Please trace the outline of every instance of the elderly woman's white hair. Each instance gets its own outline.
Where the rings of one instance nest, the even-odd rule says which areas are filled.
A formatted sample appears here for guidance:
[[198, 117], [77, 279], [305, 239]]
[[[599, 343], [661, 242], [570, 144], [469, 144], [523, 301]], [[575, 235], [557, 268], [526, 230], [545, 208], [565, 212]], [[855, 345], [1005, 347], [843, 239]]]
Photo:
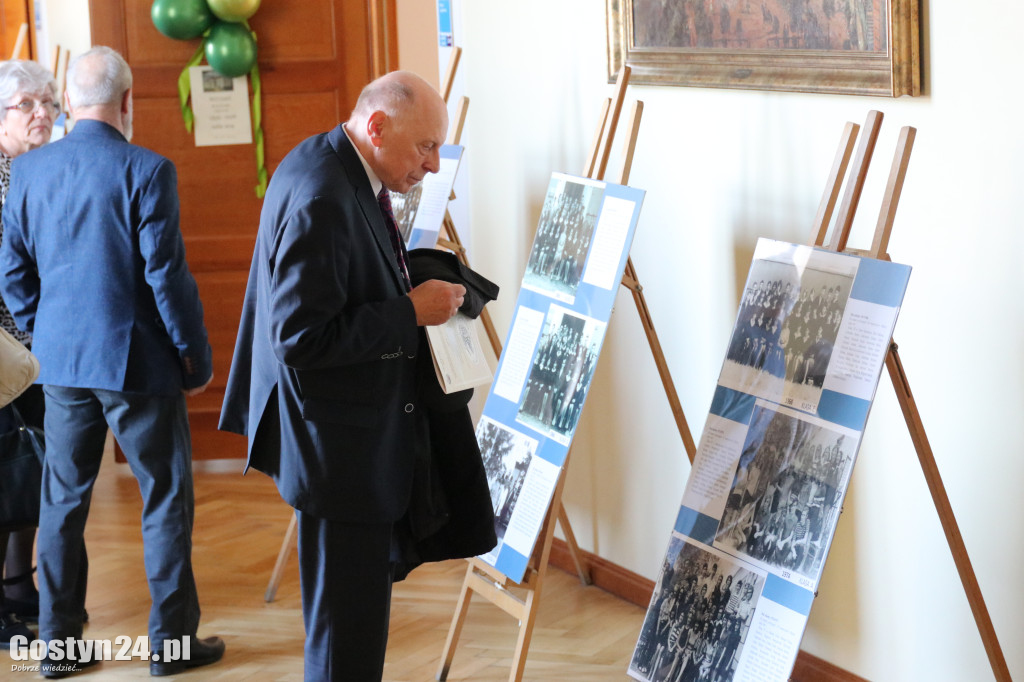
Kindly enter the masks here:
[[0, 105], [6, 107], [15, 104], [12, 100], [20, 93], [32, 95], [41, 95], [48, 92], [53, 99], [57, 99], [57, 85], [50, 71], [34, 61], [24, 60], [9, 60], [0, 62]]

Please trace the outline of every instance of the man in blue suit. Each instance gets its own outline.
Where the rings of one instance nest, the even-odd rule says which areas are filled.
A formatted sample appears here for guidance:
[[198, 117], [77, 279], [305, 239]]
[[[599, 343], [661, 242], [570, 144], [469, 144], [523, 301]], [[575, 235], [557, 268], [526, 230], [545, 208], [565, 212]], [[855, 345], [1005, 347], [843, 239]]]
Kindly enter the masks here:
[[[143, 500], [142, 526], [145, 566], [152, 601], [149, 628], [153, 675], [166, 675], [219, 660], [225, 648], [220, 638], [196, 639], [200, 611], [191, 563], [193, 510], [190, 437], [185, 398], [203, 391], [212, 379], [211, 353], [196, 284], [188, 269], [180, 229], [175, 167], [167, 159], [130, 143], [132, 113], [131, 70], [118, 53], [100, 46], [78, 57], [69, 68], [66, 102], [77, 124], [66, 138], [17, 159], [3, 212], [4, 238], [0, 254], [0, 280], [5, 298], [20, 328], [32, 334], [46, 400], [46, 451], [38, 542], [41, 640], [81, 639], [87, 577], [83, 533], [109, 424], [138, 481]], [[163, 643], [189, 637], [190, 661], [166, 661]], [[90, 661], [43, 662], [44, 677], [63, 677]]]
[[249, 437], [249, 465], [272, 476], [284, 500], [297, 510], [302, 598], [306, 630], [305, 671], [306, 680], [381, 680], [388, 631], [393, 527], [409, 507], [415, 465], [428, 455], [426, 411], [417, 396], [415, 356], [430, 349], [418, 346], [418, 326], [445, 323], [463, 303], [464, 286], [431, 279], [412, 289], [407, 270], [407, 255], [390, 210], [388, 191], [407, 192], [427, 174], [438, 171], [449, 119], [442, 99], [424, 80], [407, 72], [393, 72], [366, 86], [347, 122], [306, 140], [290, 152], [275, 171], [265, 199], [220, 426]]

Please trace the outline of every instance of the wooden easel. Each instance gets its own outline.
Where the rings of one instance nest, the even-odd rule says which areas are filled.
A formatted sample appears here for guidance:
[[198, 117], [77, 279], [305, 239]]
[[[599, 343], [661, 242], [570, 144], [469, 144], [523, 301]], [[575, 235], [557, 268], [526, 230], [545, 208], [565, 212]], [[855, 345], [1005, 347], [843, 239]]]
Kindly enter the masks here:
[[11, 55], [10, 59], [19, 59], [28, 38], [29, 30], [29, 23], [22, 23], [20, 26]]
[[[816, 219], [811, 245], [888, 261], [887, 248], [916, 133], [916, 128], [902, 127], [870, 249], [866, 251], [847, 249], [848, 238], [877, 138], [883, 116], [879, 111], [869, 111], [831, 239], [825, 246], [825, 238], [841, 184], [855, 144], [859, 127], [853, 123], [846, 124]], [[962, 537], [957, 524], [898, 353], [898, 345], [892, 340], [887, 353], [886, 365], [949, 546], [995, 677], [1000, 682], [1011, 682], [1011, 677]]]
[[55, 45], [52, 60], [52, 72], [58, 87], [58, 91], [57, 95], [58, 101], [62, 103], [64, 94], [66, 88], [67, 72], [70, 56], [70, 50], [62, 50], [61, 45]]
[[[518, 620], [519, 630], [509, 678], [513, 682], [519, 682], [522, 678], [537, 612], [539, 598], [550, 557], [556, 520], [561, 525], [578, 571], [585, 584], [589, 584], [589, 571], [582, 561], [561, 500], [571, 451], [571, 446], [557, 481], [541, 531], [522, 581], [513, 581], [494, 567], [476, 558], [470, 559], [444, 648], [441, 663], [436, 678], [443, 681], [447, 679], [473, 592], [484, 598]], [[632, 261], [628, 258], [622, 284], [631, 290], [689, 459], [693, 462], [695, 447], [679, 401]], [[630, 69], [625, 66], [617, 79], [615, 96], [604, 103], [584, 173], [588, 178], [603, 179], [623, 102]], [[617, 184], [627, 184], [643, 107], [642, 102], [636, 102], [631, 110], [623, 152], [623, 165]]]

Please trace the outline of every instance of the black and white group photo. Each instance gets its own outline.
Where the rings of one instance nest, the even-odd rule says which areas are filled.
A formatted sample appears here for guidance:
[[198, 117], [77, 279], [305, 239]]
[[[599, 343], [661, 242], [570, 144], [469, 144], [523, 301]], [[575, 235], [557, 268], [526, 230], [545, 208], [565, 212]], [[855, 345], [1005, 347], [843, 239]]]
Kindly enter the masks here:
[[853, 437], [759, 404], [755, 408], [716, 537], [716, 546], [761, 562], [777, 570], [817, 580], [836, 524], [857, 443]]
[[799, 271], [793, 263], [755, 259], [745, 286], [723, 369], [723, 378], [730, 387], [778, 400], [770, 391], [751, 390], [752, 386], [781, 388], [781, 380], [801, 399], [809, 399], [809, 394], [820, 395], [853, 281], [853, 276], [806, 267]]
[[523, 286], [543, 291], [561, 300], [573, 301], [580, 281], [592, 241], [594, 228], [603, 196], [602, 187], [553, 176], [544, 203], [523, 280]]
[[674, 534], [629, 668], [629, 676], [650, 682], [726, 682], [733, 679], [763, 585], [763, 577], [725, 556], [710, 552]]
[[503, 538], [508, 527], [515, 504], [522, 489], [526, 474], [537, 447], [537, 441], [522, 434], [514, 431], [484, 416], [480, 420], [477, 427], [476, 434], [488, 482], [495, 519], [495, 528], [499, 541]]
[[606, 325], [595, 320], [579, 316], [559, 306], [552, 305], [549, 309], [519, 405], [517, 420], [539, 431], [550, 434], [558, 441], [566, 445], [577, 424], [587, 392], [591, 383]]
[[403, 241], [408, 243], [412, 232], [422, 195], [423, 187], [422, 183], [417, 183], [408, 193], [402, 193], [394, 192], [390, 193], [393, 213]]

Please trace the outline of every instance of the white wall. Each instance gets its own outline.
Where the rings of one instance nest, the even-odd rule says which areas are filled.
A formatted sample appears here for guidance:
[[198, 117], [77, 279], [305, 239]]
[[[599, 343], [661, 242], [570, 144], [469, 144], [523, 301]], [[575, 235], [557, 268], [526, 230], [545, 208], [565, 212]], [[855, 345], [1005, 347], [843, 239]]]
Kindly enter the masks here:
[[426, 0], [396, 0], [396, 8], [399, 68], [415, 72], [437, 88], [440, 84], [436, 26], [436, 6]]
[[43, 33], [40, 37], [40, 51], [38, 60], [47, 66], [51, 65], [53, 48], [58, 45], [73, 58], [88, 50], [91, 46], [90, 37], [90, 23], [88, 2], [81, 0], [35, 0], [36, 7], [44, 22]]
[[[867, 248], [900, 126], [915, 125], [918, 135], [889, 250], [892, 259], [914, 266], [909, 289], [895, 335], [935, 456], [1011, 670], [1024, 677], [1024, 587], [1016, 569], [1024, 560], [1024, 516], [1018, 488], [1024, 474], [1021, 431], [1024, 328], [1019, 261], [1024, 245], [1019, 187], [1024, 183], [1024, 144], [1019, 119], [1017, 26], [1024, 25], [1024, 6], [999, 2], [999, 16], [924, 0], [927, 96], [893, 99], [663, 87], [631, 87], [628, 96], [646, 103], [630, 184], [648, 191], [631, 253], [695, 438], [702, 430], [755, 240], [760, 236], [806, 242], [843, 125], [877, 108], [886, 114], [851, 245]], [[470, 109], [472, 264], [504, 288], [492, 311], [501, 335], [506, 333], [550, 172], [580, 172], [603, 97], [607, 98], [604, 3], [575, 0], [519, 0], [515, 2], [467, 2], [463, 8], [463, 66]], [[804, 649], [872, 680], [989, 680], [988, 663], [889, 379], [884, 374], [825, 575], [804, 640]], [[576, 442], [564, 499], [582, 547], [653, 580], [690, 470], [631, 299], [622, 291]]]

